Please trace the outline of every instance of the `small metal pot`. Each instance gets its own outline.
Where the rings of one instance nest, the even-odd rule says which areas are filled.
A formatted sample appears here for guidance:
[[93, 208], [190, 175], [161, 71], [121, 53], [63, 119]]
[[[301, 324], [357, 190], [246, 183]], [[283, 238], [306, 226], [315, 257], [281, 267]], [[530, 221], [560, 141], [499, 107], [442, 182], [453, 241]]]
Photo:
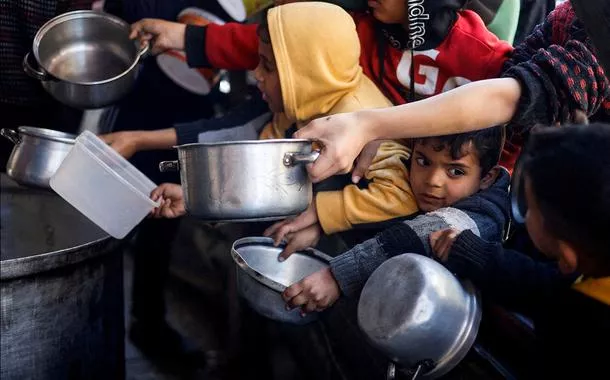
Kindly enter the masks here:
[[12, 141], [15, 145], [7, 163], [7, 174], [19, 184], [39, 187], [50, 188], [49, 181], [71, 149], [75, 143], [76, 136], [74, 135], [53, 130], [30, 127], [19, 127], [17, 131], [5, 128], [0, 131], [1, 135]]
[[480, 300], [473, 286], [468, 282], [461, 283], [447, 269], [437, 262], [425, 256], [407, 253], [390, 259], [377, 268], [368, 280], [361, 294], [358, 307], [358, 324], [372, 344], [386, 354], [391, 360], [388, 370], [388, 378], [393, 380], [396, 369], [396, 362], [413, 379], [419, 377], [429, 379], [437, 378], [447, 373], [463, 359], [473, 344], [477, 334], [481, 316]]
[[101, 12], [84, 10], [65, 13], [50, 20], [39, 29], [33, 41], [33, 54], [37, 64], [33, 64], [29, 53], [24, 57], [23, 68], [27, 74], [40, 81], [47, 92], [60, 102], [73, 107], [82, 109], [101, 108], [111, 105], [119, 100], [130, 91], [135, 81], [137, 73], [137, 65], [148, 50], [148, 45], [138, 51], [136, 44], [129, 39], [130, 27], [126, 22], [114, 16]]
[[179, 161], [167, 161], [159, 163], [161, 172], [180, 170], [181, 179], [187, 211], [194, 216], [207, 221], [252, 221], [275, 220], [298, 214], [307, 208], [312, 198], [312, 185], [304, 165], [316, 160], [320, 152], [312, 151], [311, 140], [282, 139], [278, 140], [263, 140], [190, 144], [177, 146]]
[[311, 274], [327, 267], [330, 257], [314, 249], [310, 249], [294, 253], [283, 262], [279, 262], [278, 257], [284, 247], [274, 247], [272, 238], [258, 237], [248, 237], [235, 241], [231, 251], [232, 257], [237, 267], [237, 282], [238, 292], [256, 312], [268, 318], [281, 322], [301, 325], [317, 320], [317, 313], [309, 313], [304, 317], [300, 316], [301, 309], [286, 310], [286, 304], [281, 295], [286, 288]]

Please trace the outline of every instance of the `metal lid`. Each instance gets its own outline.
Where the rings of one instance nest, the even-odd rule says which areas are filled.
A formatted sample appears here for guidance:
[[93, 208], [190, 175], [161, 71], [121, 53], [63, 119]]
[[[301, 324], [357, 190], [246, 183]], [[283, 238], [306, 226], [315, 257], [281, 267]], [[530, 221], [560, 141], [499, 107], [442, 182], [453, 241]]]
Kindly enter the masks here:
[[264, 237], [247, 237], [235, 241], [232, 248], [232, 257], [236, 264], [245, 272], [257, 281], [278, 292], [282, 292], [289, 286], [315, 272], [328, 267], [330, 257], [314, 249], [294, 253], [289, 258], [282, 262], [278, 260], [280, 254], [284, 246], [273, 247], [273, 239]]
[[54, 130], [26, 126], [22, 126], [18, 128], [18, 132], [21, 134], [40, 138], [70, 144], [74, 144], [77, 136], [73, 134], [66, 133]]

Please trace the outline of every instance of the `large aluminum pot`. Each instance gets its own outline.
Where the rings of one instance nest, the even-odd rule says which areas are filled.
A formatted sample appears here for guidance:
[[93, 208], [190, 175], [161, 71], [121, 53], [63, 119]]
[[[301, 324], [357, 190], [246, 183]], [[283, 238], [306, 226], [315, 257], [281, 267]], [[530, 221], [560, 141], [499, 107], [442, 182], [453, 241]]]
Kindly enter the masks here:
[[414, 377], [416, 373], [423, 378], [437, 378], [445, 374], [457, 365], [465, 356], [471, 347], [477, 335], [481, 314], [480, 300], [474, 288], [467, 282], [461, 283], [443, 266], [432, 259], [419, 255], [407, 253], [390, 259], [383, 263], [371, 276], [363, 289], [358, 307], [358, 324], [372, 344], [386, 354], [393, 361], [388, 368], [388, 377], [393, 379], [396, 362]]
[[0, 380], [21, 379], [54, 380], [59, 379], [121, 380], [125, 378], [123, 270], [123, 242], [111, 238], [60, 197], [49, 191], [20, 187], [3, 172], [0, 176], [0, 202], [1, 216], [0, 237], [0, 307], [1, 311], [0, 366]]
[[43, 87], [55, 98], [62, 103], [77, 108], [87, 109], [94, 108], [103, 108], [116, 102], [129, 92], [136, 79], [138, 63], [148, 50], [148, 45], [139, 50], [135, 42], [129, 39], [130, 27], [125, 21], [106, 13], [86, 10], [65, 13], [50, 20], [39, 29], [33, 41], [33, 52], [37, 65], [33, 64], [29, 53], [24, 57], [23, 68], [27, 74], [41, 81]]
[[280, 219], [300, 213], [307, 208], [312, 198], [312, 185], [307, 174], [304, 164], [315, 161], [319, 153], [312, 150], [312, 141], [293, 139], [281, 139], [210, 143], [200, 143], [177, 146], [179, 161], [165, 161], [160, 163], [160, 171], [165, 172], [179, 169], [185, 198], [186, 209], [191, 215], [207, 221], [256, 221]]
[[286, 304], [281, 295], [286, 288], [311, 274], [327, 267], [330, 257], [314, 249], [294, 253], [282, 263], [278, 259], [283, 247], [274, 247], [272, 238], [260, 237], [247, 237], [235, 241], [231, 251], [232, 257], [237, 267], [237, 287], [239, 293], [257, 313], [271, 319], [281, 322], [301, 325], [317, 320], [317, 313], [310, 313], [303, 317], [299, 308], [286, 311]]
[[75, 135], [52, 130], [30, 127], [19, 127], [17, 131], [5, 128], [0, 130], [0, 134], [12, 141], [15, 145], [7, 163], [6, 171], [8, 175], [21, 185], [50, 188], [49, 181], [71, 149], [75, 143]]

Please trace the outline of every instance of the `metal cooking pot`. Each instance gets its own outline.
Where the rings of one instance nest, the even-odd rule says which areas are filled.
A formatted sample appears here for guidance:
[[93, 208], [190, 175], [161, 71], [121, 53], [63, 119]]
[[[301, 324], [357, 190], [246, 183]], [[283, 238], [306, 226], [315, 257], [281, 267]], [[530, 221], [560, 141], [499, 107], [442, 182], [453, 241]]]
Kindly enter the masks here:
[[280, 295], [286, 288], [315, 272], [328, 267], [330, 257], [314, 249], [294, 253], [283, 262], [279, 262], [278, 257], [284, 247], [273, 247], [273, 239], [262, 237], [248, 237], [235, 241], [231, 251], [232, 257], [237, 267], [237, 284], [239, 293], [257, 313], [274, 320], [287, 323], [303, 325], [317, 319], [317, 313], [310, 313], [301, 318], [300, 309], [285, 310], [286, 304]]
[[187, 211], [194, 216], [207, 221], [252, 221], [275, 220], [298, 214], [307, 208], [312, 198], [312, 186], [304, 165], [316, 160], [320, 152], [312, 151], [312, 141], [293, 139], [279, 139], [229, 142], [188, 144], [177, 147], [178, 151], [179, 161], [162, 161], [159, 167], [162, 172], [180, 170], [181, 179]]
[[428, 257], [408, 253], [388, 259], [371, 275], [362, 291], [358, 307], [358, 322], [361, 329], [369, 339], [373, 345], [383, 352], [392, 360], [388, 369], [388, 378], [394, 378], [397, 362], [411, 377], [437, 378], [445, 374], [458, 364], [468, 352], [476, 337], [481, 317], [480, 301], [474, 287], [468, 282], [460, 283], [445, 267]]
[[4, 128], [0, 131], [1, 135], [12, 141], [15, 145], [7, 163], [6, 171], [9, 176], [20, 184], [46, 188], [50, 188], [49, 181], [71, 149], [74, 145], [76, 136], [74, 135], [53, 130], [30, 127], [20, 127], [16, 131]]
[[60, 102], [73, 107], [85, 109], [106, 107], [118, 101], [133, 87], [137, 73], [137, 65], [148, 50], [148, 45], [138, 51], [136, 43], [129, 39], [130, 25], [116, 17], [102, 12], [85, 10], [65, 13], [50, 20], [39, 29], [33, 41], [33, 53], [38, 67], [33, 67], [29, 53], [24, 57], [23, 68], [27, 74], [40, 81], [47, 92]]

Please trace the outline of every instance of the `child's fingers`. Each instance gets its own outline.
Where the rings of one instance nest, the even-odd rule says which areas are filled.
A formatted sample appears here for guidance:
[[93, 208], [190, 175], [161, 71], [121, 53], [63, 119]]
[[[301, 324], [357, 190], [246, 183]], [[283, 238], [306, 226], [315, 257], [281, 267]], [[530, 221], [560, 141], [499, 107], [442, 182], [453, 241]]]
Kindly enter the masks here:
[[295, 297], [303, 291], [303, 285], [299, 282], [295, 284], [294, 284], [287, 288], [286, 288], [282, 294], [282, 297], [285, 302], [289, 302], [291, 299]]
[[279, 257], [279, 261], [283, 261], [285, 260], [296, 251], [303, 249], [303, 248], [299, 246], [297, 239], [288, 237], [288, 243], [284, 249], [281, 253]]
[[275, 223], [271, 226], [266, 229], [263, 233], [263, 236], [269, 237], [273, 237], [279, 229], [281, 227], [287, 223], [291, 222], [290, 221], [289, 219], [285, 219], [285, 220]]
[[289, 301], [287, 303], [288, 309], [291, 309], [301, 307], [302, 305], [306, 305], [309, 301], [308, 297], [303, 293], [300, 293], [300, 294], [293, 298]]
[[313, 300], [309, 300], [306, 305], [301, 308], [304, 313], [310, 313], [316, 311], [317, 307], [318, 309], [317, 303]]

